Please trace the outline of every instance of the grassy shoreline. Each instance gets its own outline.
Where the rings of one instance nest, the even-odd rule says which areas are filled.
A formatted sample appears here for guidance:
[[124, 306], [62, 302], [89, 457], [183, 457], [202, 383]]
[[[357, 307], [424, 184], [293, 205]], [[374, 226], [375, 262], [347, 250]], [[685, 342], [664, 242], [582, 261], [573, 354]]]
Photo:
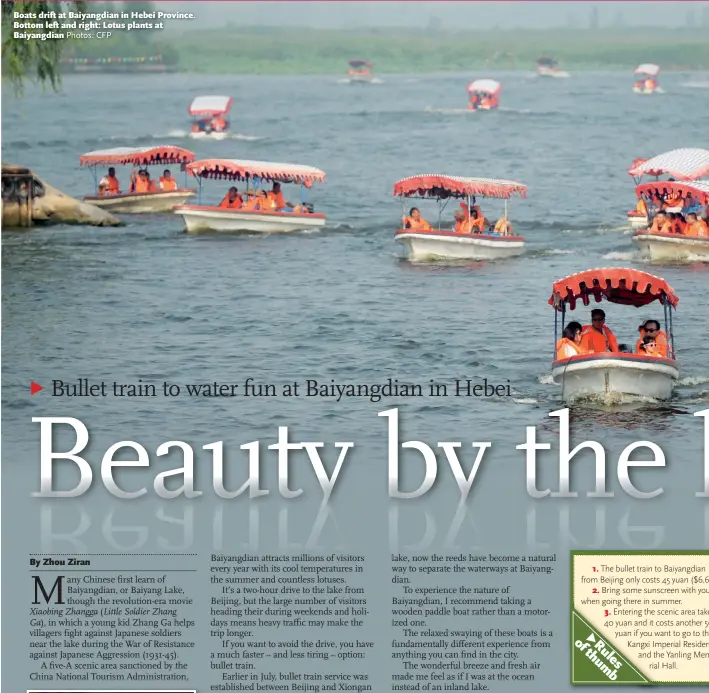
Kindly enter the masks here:
[[709, 44], [702, 30], [673, 30], [627, 29], [620, 31], [557, 30], [551, 31], [489, 31], [477, 36], [474, 32], [430, 32], [422, 30], [356, 30], [348, 31], [316, 30], [296, 28], [228, 27], [220, 30], [190, 31], [175, 37], [172, 44], [180, 53], [179, 68], [184, 71], [208, 74], [270, 74], [274, 75], [343, 74], [348, 70], [347, 61], [353, 58], [372, 60], [376, 74], [453, 72], [484, 68], [534, 70], [536, 57], [550, 55], [560, 60], [561, 68], [571, 71], [598, 69], [631, 70], [641, 62], [657, 62], [664, 71], [709, 69]]

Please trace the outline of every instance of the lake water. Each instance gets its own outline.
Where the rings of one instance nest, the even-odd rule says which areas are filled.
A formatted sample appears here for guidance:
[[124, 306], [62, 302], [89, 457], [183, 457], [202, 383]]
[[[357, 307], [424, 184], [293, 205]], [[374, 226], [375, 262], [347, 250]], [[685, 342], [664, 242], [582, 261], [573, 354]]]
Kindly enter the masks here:
[[[327, 183], [314, 187], [311, 200], [329, 219], [324, 231], [271, 237], [186, 236], [180, 217], [167, 214], [127, 217], [124, 228], [55, 228], [3, 234], [3, 382], [5, 482], [16, 491], [15, 517], [27, 522], [29, 536], [7, 538], [19, 553], [40, 534], [39, 508], [51, 507], [28, 496], [38, 484], [38, 429], [31, 416], [74, 416], [90, 428], [96, 464], [109, 444], [129, 438], [152, 450], [164, 440], [186, 440], [196, 448], [221, 439], [240, 460], [239, 445], [260, 439], [273, 507], [277, 507], [274, 458], [265, 445], [276, 441], [278, 426], [290, 426], [292, 439], [357, 442], [334, 497], [346, 547], [380, 560], [385, 581], [389, 548], [398, 547], [386, 494], [386, 421], [377, 413], [399, 406], [402, 440], [460, 441], [469, 467], [471, 441], [493, 442], [470, 498], [480, 533], [453, 545], [495, 551], [535, 545], [538, 550], [622, 546], [693, 547], [708, 541], [709, 521], [701, 498], [703, 422], [692, 414], [709, 406], [709, 363], [706, 342], [708, 264], [647, 267], [634, 254], [624, 214], [635, 204], [634, 184], [626, 170], [633, 160], [675, 148], [706, 146], [708, 90], [681, 86], [701, 78], [687, 74], [663, 75], [664, 96], [633, 95], [631, 73], [576, 73], [569, 80], [539, 80], [528, 74], [385, 76], [383, 85], [356, 87], [338, 83], [337, 77], [69, 76], [59, 95], [29, 89], [23, 101], [3, 100], [3, 161], [25, 165], [67, 193], [78, 196], [91, 192], [92, 177], [78, 166], [80, 155], [91, 150], [162, 143], [187, 146], [199, 157], [239, 158], [302, 163], [324, 169]], [[558, 423], [547, 414], [562, 407], [559, 388], [549, 378], [554, 346], [554, 312], [547, 303], [553, 281], [575, 272], [601, 266], [642, 268], [664, 277], [681, 297], [674, 325], [681, 379], [671, 402], [614, 410], [574, 408], [572, 441], [601, 440], [608, 453], [608, 484], [617, 494], [614, 500], [585, 499], [594, 486], [590, 452], [580, 461], [576, 501], [534, 501], [525, 494], [523, 443], [527, 426], [539, 426], [540, 436], [556, 448]], [[525, 255], [499, 263], [413, 264], [402, 260], [393, 236], [401, 215], [401, 204], [391, 196], [394, 182], [411, 174], [436, 172], [517, 179], [529, 185], [527, 199], [510, 201], [510, 219], [528, 241]], [[426, 385], [464, 379], [510, 385], [513, 397], [440, 397], [330, 400], [312, 397], [192, 399], [187, 397], [58, 399], [50, 396], [52, 378], [75, 382], [80, 377], [106, 381], [185, 384], [218, 381], [243, 385], [245, 378], [280, 386], [289, 382], [381, 383], [390, 378]], [[663, 485], [665, 494], [651, 501], [630, 501], [616, 485], [614, 462], [626, 444], [652, 440], [666, 452], [667, 469], [640, 472], [636, 484], [647, 491]], [[434, 536], [415, 545], [420, 551], [447, 546], [457, 493], [450, 471], [444, 468], [441, 483], [398, 525], [400, 532], [433, 522]], [[222, 142], [193, 142], [183, 137], [189, 127], [188, 105], [197, 94], [232, 94], [231, 130], [241, 138]], [[294, 472], [307, 492], [293, 503], [285, 525], [307, 537], [313, 530], [318, 489], [305, 457]], [[154, 518], [150, 505], [115, 502], [99, 487], [87, 495], [84, 506], [98, 532], [85, 546], [104, 547], [98, 528], [109, 510]], [[504, 84], [499, 112], [466, 113], [466, 82], [481, 75], [497, 78]], [[608, 323], [622, 342], [635, 343], [639, 322], [663, 314], [657, 305], [641, 309], [604, 304]], [[214, 550], [213, 495], [204, 477], [205, 495], [195, 504], [205, 525], [190, 541], [201, 550]], [[564, 569], [538, 591], [551, 604], [569, 582]], [[273, 510], [260, 516], [273, 533], [260, 546], [275, 547], [279, 515]], [[230, 183], [207, 182], [205, 200], [219, 201]], [[227, 530], [244, 539], [248, 514], [240, 514]], [[542, 472], [553, 489], [556, 462], [550, 452]], [[501, 214], [502, 201], [481, 202], [488, 218]], [[387, 590], [381, 591], [379, 626], [387, 627]], [[31, 379], [48, 388], [30, 399], [27, 389]], [[434, 219], [434, 203], [420, 203], [425, 218]], [[553, 616], [561, 629], [568, 626], [564, 610]], [[337, 457], [331, 446], [325, 456], [331, 469]], [[548, 655], [566, 658], [565, 644]], [[429, 109], [461, 109], [461, 113], [435, 113]], [[587, 324], [589, 308], [574, 313]], [[141, 551], [159, 541], [152, 533]], [[409, 490], [422, 481], [413, 471]], [[125, 187], [128, 168], [118, 174]]]

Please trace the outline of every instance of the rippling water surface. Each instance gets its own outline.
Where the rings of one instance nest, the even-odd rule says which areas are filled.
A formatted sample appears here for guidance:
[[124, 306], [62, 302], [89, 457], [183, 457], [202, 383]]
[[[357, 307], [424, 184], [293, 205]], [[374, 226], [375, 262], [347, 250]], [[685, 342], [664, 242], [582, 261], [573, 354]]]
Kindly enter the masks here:
[[[390, 377], [420, 383], [466, 378], [512, 383], [513, 398], [423, 398], [406, 402], [407, 415], [436, 433], [454, 435], [470, 426], [503, 440], [513, 422], [538, 424], [561, 401], [549, 375], [554, 339], [553, 312], [546, 302], [554, 279], [595, 266], [627, 266], [648, 269], [666, 278], [681, 297], [674, 328], [683, 377], [670, 405], [639, 404], [628, 411], [578, 411], [577, 423], [603, 429], [606, 443], [627, 443], [629, 428], [653, 434], [659, 427], [669, 440], [692, 430], [690, 446], [698, 450], [697, 419], [687, 415], [709, 402], [709, 366], [705, 355], [707, 264], [648, 267], [635, 257], [624, 215], [634, 202], [633, 182], [626, 172], [633, 159], [679, 147], [706, 146], [706, 119], [709, 91], [683, 87], [699, 78], [685, 73], [664, 76], [665, 95], [649, 98], [631, 93], [632, 75], [583, 73], [566, 80], [540, 80], [523, 73], [496, 73], [504, 87], [499, 112], [467, 113], [465, 86], [471, 75], [385, 76], [382, 85], [358, 87], [340, 84], [335, 77], [68, 76], [59, 95], [30, 90], [20, 102], [5, 96], [3, 112], [3, 160], [26, 165], [72, 196], [89, 193], [92, 177], [78, 166], [79, 155], [90, 150], [157, 143], [181, 144], [206, 157], [246, 158], [309, 164], [327, 171], [327, 180], [310, 198], [329, 218], [324, 231], [264, 238], [184, 234], [180, 217], [169, 215], [126, 216], [126, 227], [114, 229], [64, 227], [3, 235], [4, 398], [11, 414], [50, 407], [50, 398], [27, 400], [26, 381], [78, 378], [155, 382], [242, 381], [247, 375], [272, 384], [309, 378], [325, 382], [381, 382]], [[499, 263], [413, 265], [401, 259], [392, 237], [402, 210], [390, 191], [398, 178], [429, 172], [513, 178], [528, 184], [528, 199], [510, 201], [511, 219], [529, 242], [524, 256]], [[404, 400], [356, 401], [241, 399], [186, 403], [185, 399], [111, 400], [73, 402], [79, 413], [94, 405], [117, 426], [140, 436], [166, 421], [194, 435], [215, 431], [215, 420], [235, 417], [251, 429], [272, 432], [276, 422], [300, 421], [310, 430], [354, 430], [380, 437], [376, 411]], [[231, 120], [236, 138], [225, 142], [193, 142], [183, 137], [189, 126], [187, 107], [194, 95], [219, 92], [235, 97]], [[635, 343], [639, 321], [662, 313], [655, 306], [639, 310], [604, 305], [618, 340]], [[210, 181], [205, 199], [219, 200], [229, 184]], [[482, 210], [495, 219], [502, 210], [500, 201], [485, 201]], [[421, 203], [424, 216], [434, 218], [434, 203]], [[128, 168], [118, 172], [125, 186]]]

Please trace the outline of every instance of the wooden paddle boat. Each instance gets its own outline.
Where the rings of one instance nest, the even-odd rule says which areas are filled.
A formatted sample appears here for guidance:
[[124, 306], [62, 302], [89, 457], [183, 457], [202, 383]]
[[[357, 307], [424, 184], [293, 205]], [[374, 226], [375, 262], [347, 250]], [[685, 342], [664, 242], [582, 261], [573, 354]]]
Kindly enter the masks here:
[[[299, 231], [319, 228], [325, 225], [326, 218], [324, 214], [313, 212], [313, 208], [306, 199], [313, 183], [325, 181], [325, 172], [312, 167], [292, 164], [242, 160], [216, 159], [195, 161], [186, 167], [188, 173], [197, 179], [199, 194], [198, 205], [180, 205], [174, 209], [175, 214], [183, 216], [188, 233], [207, 231], [273, 233]], [[202, 183], [203, 179], [212, 179], [244, 182], [245, 187], [240, 190], [239, 200], [231, 207], [202, 204]], [[279, 184], [301, 184], [301, 203], [291, 206], [287, 203], [280, 207], [266, 203], [267, 192], [262, 185]]]
[[479, 79], [468, 83], [467, 90], [469, 97], [468, 110], [493, 110], [499, 108], [499, 101], [502, 85], [495, 80], [489, 79]]
[[541, 77], [560, 78], [569, 78], [569, 73], [565, 71], [560, 70], [558, 61], [554, 58], [545, 56], [537, 59], [537, 76]]
[[[118, 188], [118, 180], [110, 174], [99, 180], [97, 170], [98, 166], [113, 168], [118, 165], [131, 165], [145, 169], [151, 166], [179, 166], [183, 169], [190, 162], [194, 161], [196, 155], [185, 149], [173, 146], [159, 146], [146, 148], [116, 148], [90, 152], [80, 157], [80, 164], [90, 169], [93, 175], [97, 194], [83, 197], [85, 202], [112, 212], [123, 213], [145, 213], [168, 212], [176, 205], [182, 204], [195, 195], [196, 191], [186, 186], [178, 187], [176, 181], [170, 175], [171, 181], [150, 182], [145, 191], [136, 192], [132, 179], [127, 193]], [[136, 172], [135, 167], [131, 178]]]
[[647, 95], [657, 93], [664, 93], [664, 90], [658, 85], [657, 78], [661, 68], [655, 64], [646, 63], [640, 65], [634, 70], [634, 74], [639, 77], [634, 84], [633, 89], [635, 93]]
[[[393, 195], [401, 198], [404, 217], [402, 226], [395, 234], [395, 241], [404, 245], [409, 260], [443, 259], [457, 259], [490, 260], [510, 257], [523, 254], [525, 241], [524, 236], [512, 235], [508, 215], [508, 200], [514, 193], [526, 198], [526, 185], [515, 181], [484, 178], [470, 178], [430, 174], [411, 177], [398, 181], [394, 186]], [[438, 204], [438, 228], [431, 228], [426, 222], [420, 223], [406, 216], [406, 199], [436, 200]], [[478, 224], [478, 218], [482, 222], [480, 209], [476, 204], [476, 197], [505, 199], [504, 214], [491, 231], [489, 225]], [[454, 228], [443, 229], [441, 218], [443, 211], [451, 199], [465, 200], [456, 213], [457, 221]]]
[[664, 327], [667, 343], [667, 357], [623, 351], [579, 354], [558, 360], [555, 346], [552, 374], [554, 381], [562, 386], [562, 398], [566, 401], [588, 398], [597, 398], [608, 401], [627, 395], [663, 400], [670, 399], [675, 381], [679, 378], [679, 365], [675, 358], [674, 339], [672, 329], [672, 310], [676, 308], [679, 298], [665, 280], [642, 271], [626, 268], [603, 268], [589, 270], [555, 281], [548, 303], [555, 309], [555, 345], [558, 345], [565, 322], [567, 308], [573, 312], [579, 300], [587, 307], [593, 298], [597, 303], [605, 300], [615, 304], [628, 305], [640, 308], [659, 300], [664, 310]]
[[193, 124], [189, 137], [196, 139], [205, 139], [222, 140], [228, 138], [230, 123], [225, 119], [231, 108], [233, 101], [232, 97], [216, 95], [209, 96], [199, 96], [194, 99], [188, 109], [189, 114], [193, 117]]
[[[709, 174], [709, 150], [696, 148], [680, 148], [663, 153], [649, 159], [637, 158], [627, 171], [634, 179], [638, 201], [636, 208], [627, 212], [627, 218], [632, 228], [637, 229], [646, 229], [650, 224], [649, 208], [657, 206], [658, 200], [638, 192], [645, 177], [653, 177], [658, 183], [661, 176], [666, 175], [673, 179], [680, 181], [695, 181]], [[677, 207], [669, 207], [667, 211], [679, 212], [683, 209], [681, 205]]]

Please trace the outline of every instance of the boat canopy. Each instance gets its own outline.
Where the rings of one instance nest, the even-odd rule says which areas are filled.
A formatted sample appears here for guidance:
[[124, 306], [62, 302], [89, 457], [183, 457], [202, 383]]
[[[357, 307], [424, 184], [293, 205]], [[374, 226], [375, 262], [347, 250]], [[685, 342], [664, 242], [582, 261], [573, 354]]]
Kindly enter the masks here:
[[468, 93], [485, 93], [494, 96], [500, 93], [502, 86], [499, 82], [491, 79], [479, 79], [473, 81], [468, 84], [467, 89]]
[[558, 61], [555, 58], [546, 56], [542, 56], [537, 59], [537, 64], [541, 66], [550, 67], [555, 67], [558, 65]]
[[373, 68], [373, 63], [366, 60], [360, 59], [353, 59], [348, 62], [349, 66], [356, 69], [361, 68]]
[[199, 96], [195, 98], [189, 107], [189, 114], [195, 116], [211, 116], [226, 115], [230, 110], [233, 101], [232, 97], [212, 95], [213, 96]]
[[709, 174], [709, 150], [696, 148], [683, 148], [669, 151], [646, 160], [636, 159], [628, 172], [632, 177], [641, 177], [646, 174], [653, 176], [668, 174], [678, 179], [687, 181], [696, 180]]
[[393, 194], [395, 196], [444, 199], [450, 197], [458, 198], [472, 196], [492, 197], [509, 199], [513, 194], [517, 193], [522, 197], [526, 197], [527, 186], [516, 181], [501, 179], [462, 177], [433, 174], [426, 174], [405, 178], [395, 183]]
[[197, 161], [188, 165], [187, 170], [190, 174], [198, 178], [205, 178], [221, 180], [242, 180], [258, 178], [268, 181], [288, 183], [301, 183], [309, 186], [314, 182], [323, 182], [326, 174], [317, 168], [303, 165], [244, 160], [218, 159], [208, 159]]
[[676, 181], [660, 181], [645, 183], [637, 186], [636, 191], [637, 197], [640, 198], [644, 195], [654, 194], [658, 192], [664, 195], [671, 193], [678, 193], [684, 195], [691, 193], [692, 197], [700, 204], [709, 204], [709, 180], [698, 181], [681, 183]]
[[585, 306], [589, 306], [592, 295], [598, 303], [604, 299], [613, 303], [642, 307], [657, 300], [668, 303], [676, 308], [679, 299], [670, 285], [663, 279], [639, 270], [628, 268], [599, 268], [589, 270], [562, 278], [554, 283], [551, 296], [547, 302], [558, 311], [563, 311], [567, 302], [571, 311], [575, 309], [577, 300], [581, 299]]
[[187, 164], [195, 160], [195, 154], [188, 150], [174, 146], [155, 146], [157, 147], [141, 148], [122, 147], [95, 151], [84, 154], [80, 158], [80, 164], [84, 166], [133, 164], [139, 166], [156, 165]]
[[655, 64], [646, 63], [648, 64], [641, 64], [634, 70], [634, 74], [639, 75], [645, 75], [651, 77], [657, 77], [660, 71], [660, 67]]

